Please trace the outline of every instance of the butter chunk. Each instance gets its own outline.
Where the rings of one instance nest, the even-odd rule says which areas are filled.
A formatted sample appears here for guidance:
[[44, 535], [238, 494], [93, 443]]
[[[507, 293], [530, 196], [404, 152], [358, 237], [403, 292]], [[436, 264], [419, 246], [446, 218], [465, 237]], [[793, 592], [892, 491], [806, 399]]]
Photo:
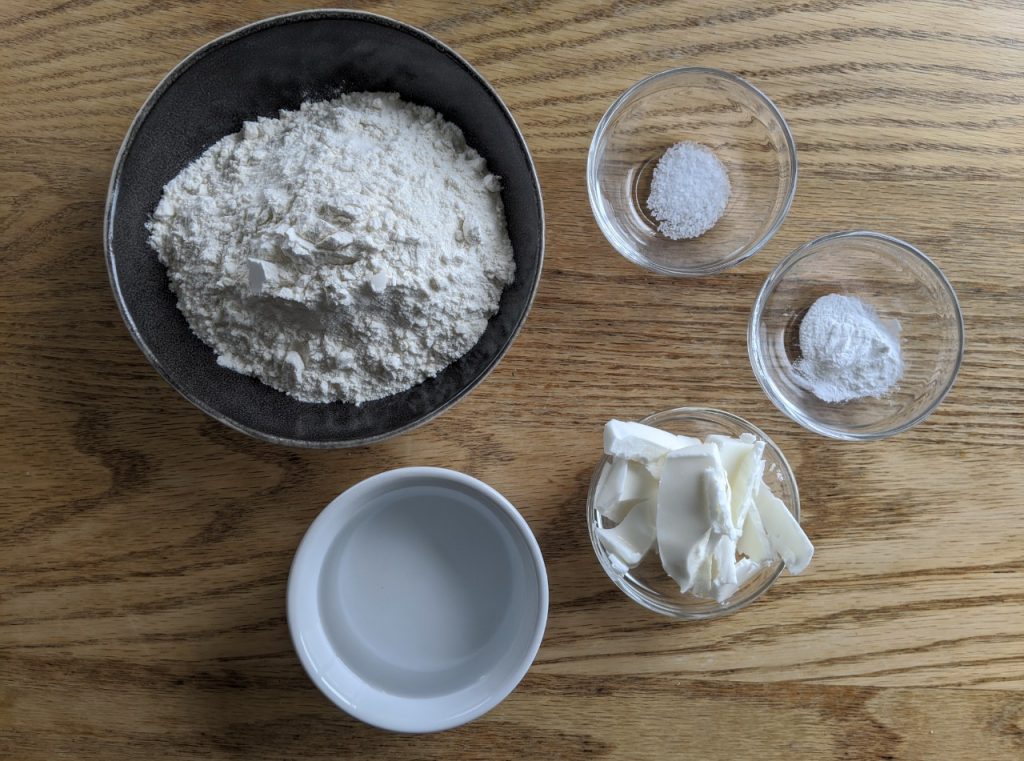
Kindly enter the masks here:
[[733, 525], [738, 529], [742, 529], [749, 506], [753, 503], [755, 494], [762, 478], [764, 467], [763, 453], [765, 444], [747, 433], [737, 439], [722, 435], [713, 434], [706, 437], [706, 441], [717, 446], [721, 454], [721, 458], [729, 479], [731, 490], [731, 507], [733, 518]]
[[697, 570], [707, 556], [712, 524], [706, 497], [708, 490], [704, 482], [705, 470], [722, 468], [718, 450], [714, 445], [698, 444], [671, 452], [666, 457], [662, 468], [657, 500], [656, 533], [662, 564], [667, 574], [679, 583], [681, 592], [685, 593], [693, 586]]
[[748, 558], [741, 558], [736, 564], [736, 580], [737, 588], [742, 587], [762, 569], [761, 565]]
[[699, 445], [703, 442], [698, 438], [682, 435], [676, 435], [676, 445], [675, 449], [680, 449], [698, 445]]
[[798, 574], [806, 568], [813, 555], [813, 546], [795, 518], [782, 501], [773, 494], [768, 486], [761, 483], [755, 497], [757, 509], [774, 552], [780, 556], [791, 574]]
[[741, 558], [735, 562], [727, 580], [720, 576], [714, 576], [712, 580], [712, 588], [716, 602], [725, 603], [743, 586], [755, 576], [764, 567], [747, 558]]
[[686, 437], [677, 436], [669, 432], [639, 423], [611, 420], [604, 427], [604, 449], [606, 454], [637, 462], [646, 467], [654, 478], [659, 477], [664, 459], [669, 452], [700, 442]]
[[609, 553], [617, 558], [622, 566], [631, 568], [639, 564], [654, 543], [656, 531], [656, 512], [657, 504], [656, 497], [637, 504], [619, 524], [612, 528], [599, 528], [597, 533], [601, 543]]
[[723, 467], [718, 466], [706, 469], [702, 475], [705, 494], [705, 500], [708, 508], [712, 531], [717, 534], [724, 534], [735, 540], [740, 536], [740, 530], [733, 523], [731, 508], [731, 490], [726, 471]]
[[692, 585], [690, 591], [695, 596], [707, 599], [715, 597], [715, 592], [713, 584], [713, 558], [711, 550], [711, 542], [707, 540], [704, 546], [706, 551], [702, 556], [697, 564]]
[[771, 563], [774, 558], [774, 553], [760, 516], [756, 502], [750, 506], [745, 518], [742, 533], [737, 543], [737, 551], [748, 558], [759, 567]]
[[730, 598], [737, 588], [736, 549], [736, 540], [728, 536], [720, 535], [714, 541], [714, 545], [710, 553], [712, 560], [712, 589], [715, 599], [721, 603]]
[[656, 481], [642, 465], [619, 457], [606, 466], [599, 478], [595, 493], [595, 507], [600, 514], [611, 520], [618, 522], [623, 520], [634, 505], [643, 500], [656, 498], [658, 486]]

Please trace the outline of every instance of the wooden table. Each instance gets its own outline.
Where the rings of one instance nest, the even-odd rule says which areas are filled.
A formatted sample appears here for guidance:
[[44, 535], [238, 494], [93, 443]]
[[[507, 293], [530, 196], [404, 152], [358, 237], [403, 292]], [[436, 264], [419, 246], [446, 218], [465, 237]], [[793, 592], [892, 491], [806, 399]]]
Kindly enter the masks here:
[[[544, 280], [526, 328], [489, 381], [440, 419], [393, 441], [359, 450], [311, 452], [283, 449], [251, 440], [203, 416], [161, 381], [129, 337], [113, 303], [103, 263], [100, 226], [110, 167], [128, 123], [162, 74], [198, 45], [245, 22], [302, 6], [286, 2], [135, 3], [125, 2], [7, 3], [0, 12], [0, 315], [0, 473], [0, 757], [7, 759], [414, 759], [425, 758], [1024, 759], [1024, 259], [1024, 16], [1017, 2], [582, 2], [521, 4], [396, 2], [367, 6], [424, 28], [455, 48], [490, 79], [518, 118], [536, 159], [545, 195], [549, 235]], [[515, 694], [485, 717], [456, 731], [421, 737], [389, 735], [346, 717], [317, 692], [300, 668], [286, 633], [283, 590], [293, 550], [310, 521], [333, 496], [370, 473], [410, 464], [443, 465], [479, 476], [506, 494], [528, 518], [547, 558], [551, 590], [550, 624], [536, 663]], [[783, 577], [757, 605], [713, 623], [679, 624], [648, 614], [617, 592], [593, 558], [582, 514], [602, 422], [682, 404], [720, 406], [761, 424], [787, 453], [800, 481], [806, 523], [818, 553], [804, 577]], [[770, 405], [750, 372], [745, 346], [747, 315], [762, 280], [786, 252], [823, 232], [861, 227], [895, 233], [931, 254], [956, 286], [967, 318], [968, 352], [958, 383], [937, 414], [913, 431], [873, 445], [830, 442], [800, 429]], [[595, 122], [620, 91], [647, 74], [683, 63], [722, 67], [755, 81], [785, 112], [800, 148], [801, 173], [795, 204], [782, 230], [756, 258], [723, 276], [697, 281], [654, 277], [615, 255], [593, 222], [584, 185], [585, 156]]]

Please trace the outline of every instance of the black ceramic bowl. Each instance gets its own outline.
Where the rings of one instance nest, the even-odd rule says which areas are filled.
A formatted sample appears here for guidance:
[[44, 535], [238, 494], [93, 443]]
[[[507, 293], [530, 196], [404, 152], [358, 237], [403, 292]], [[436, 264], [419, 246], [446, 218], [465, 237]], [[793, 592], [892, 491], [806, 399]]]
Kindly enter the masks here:
[[[483, 77], [453, 51], [422, 31], [380, 16], [350, 11], [318, 10], [275, 17], [245, 26], [200, 48], [176, 67], [151, 94], [132, 124], [115, 163], [108, 196], [104, 233], [106, 259], [114, 292], [128, 329], [150, 362], [173, 387], [207, 414], [247, 434], [279, 444], [314, 447], [363, 445], [409, 430], [443, 411], [481, 382], [505, 353], [526, 318], [539, 280], [543, 257], [544, 221], [539, 185], [528, 148], [509, 111]], [[298, 401], [256, 380], [218, 366], [213, 351], [192, 333], [169, 288], [165, 269], [147, 243], [145, 223], [160, 198], [163, 186], [214, 142], [258, 116], [275, 116], [280, 109], [296, 109], [304, 100], [329, 98], [350, 91], [397, 92], [407, 101], [431, 107], [462, 129], [466, 138], [503, 182], [502, 196], [517, 267], [515, 281], [505, 289], [500, 306], [477, 345], [435, 377], [404, 392], [359, 406], [347, 403], [314, 404]]]

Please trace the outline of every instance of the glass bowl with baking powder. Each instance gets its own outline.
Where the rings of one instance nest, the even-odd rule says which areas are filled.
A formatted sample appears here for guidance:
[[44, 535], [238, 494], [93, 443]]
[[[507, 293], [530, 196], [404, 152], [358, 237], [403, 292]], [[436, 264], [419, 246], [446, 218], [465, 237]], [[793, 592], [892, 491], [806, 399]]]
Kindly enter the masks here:
[[[782, 114], [764, 93], [738, 76], [712, 68], [694, 67], [668, 70], [642, 80], [617, 99], [598, 124], [590, 147], [587, 169], [588, 193], [594, 216], [606, 239], [624, 258], [661, 274], [676, 276], [712, 275], [741, 263], [761, 249], [780, 227], [793, 201], [797, 178], [797, 159], [794, 141]], [[648, 206], [655, 170], [668, 149], [680, 143], [707, 147], [724, 167], [728, 178], [728, 202], [711, 228], [694, 238], [674, 239], [661, 232], [659, 220]], [[703, 178], [692, 195], [713, 195]], [[700, 203], [698, 198], [675, 198], [680, 204]]]
[[[927, 418], [952, 388], [961, 364], [964, 346], [964, 325], [956, 293], [939, 268], [926, 255], [908, 243], [880, 233], [864, 231], [831, 233], [808, 243], [787, 256], [767, 278], [754, 305], [748, 328], [748, 352], [754, 373], [770, 400], [797, 423], [821, 435], [841, 440], [876, 440], [907, 430]], [[880, 393], [838, 402], [822, 400], [802, 369], [806, 344], [801, 331], [811, 308], [820, 298], [834, 294], [854, 298], [867, 307], [897, 345], [902, 369], [892, 384]], [[853, 370], [842, 364], [833, 369], [840, 383]], [[833, 343], [838, 353], [848, 349], [848, 343]]]
[[[766, 593], [780, 575], [784, 566], [777, 558], [746, 581], [723, 603], [679, 591], [679, 584], [667, 574], [662, 565], [656, 544], [634, 568], [624, 569], [615, 562], [599, 539], [598, 530], [615, 525], [598, 511], [595, 501], [598, 483], [603, 470], [613, 459], [604, 454], [598, 463], [591, 480], [587, 503], [587, 519], [590, 538], [599, 563], [613, 583], [632, 600], [648, 610], [678, 620], [710, 620], [736, 612], [749, 605]], [[749, 434], [764, 442], [764, 482], [799, 521], [800, 517], [800, 501], [796, 478], [781, 449], [759, 428], [743, 418], [717, 409], [693, 407], [682, 407], [654, 413], [638, 422], [676, 434], [703, 439], [710, 434], [720, 434], [733, 437]]]

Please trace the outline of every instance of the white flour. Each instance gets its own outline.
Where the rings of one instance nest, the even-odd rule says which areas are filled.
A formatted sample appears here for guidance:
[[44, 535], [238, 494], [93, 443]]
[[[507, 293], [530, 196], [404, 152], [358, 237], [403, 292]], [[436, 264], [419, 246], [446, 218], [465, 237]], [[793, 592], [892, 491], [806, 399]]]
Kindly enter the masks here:
[[165, 265], [180, 308], [195, 333], [215, 350], [219, 363], [305, 401], [367, 401], [402, 391], [439, 372], [477, 343], [515, 269], [497, 178], [488, 172], [484, 159], [465, 143], [462, 132], [431, 109], [406, 103], [395, 94], [356, 93], [245, 124], [241, 132], [222, 138], [168, 184], [149, 224], [150, 242]]
[[842, 402], [865, 397], [879, 397], [890, 391], [900, 378], [903, 369], [899, 341], [899, 324], [894, 321], [891, 326], [884, 325], [873, 308], [855, 297], [837, 294], [831, 294], [815, 300], [799, 327], [799, 342], [802, 356], [794, 365], [799, 383], [825, 402]]

